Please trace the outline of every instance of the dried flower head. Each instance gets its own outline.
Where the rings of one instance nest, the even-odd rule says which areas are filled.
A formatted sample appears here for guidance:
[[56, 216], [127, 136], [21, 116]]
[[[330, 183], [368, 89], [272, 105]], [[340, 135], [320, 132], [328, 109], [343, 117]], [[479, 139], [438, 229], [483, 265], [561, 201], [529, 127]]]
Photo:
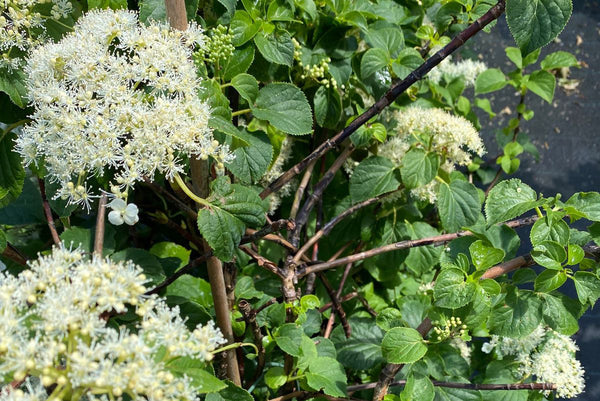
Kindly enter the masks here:
[[[95, 257], [89, 260], [79, 251], [55, 248], [51, 254], [29, 263], [29, 268], [17, 277], [0, 273], [0, 314], [3, 323], [0, 327], [0, 376], [22, 381], [25, 377], [35, 378], [43, 387], [53, 386], [57, 400], [62, 391], [82, 397], [106, 394], [112, 399], [128, 394], [133, 399], [176, 400], [197, 400], [197, 388], [187, 376], [177, 375], [169, 369], [169, 362], [178, 357], [188, 357], [193, 362], [200, 365], [212, 359], [212, 353], [225, 340], [211, 322], [204, 326], [198, 325], [192, 332], [188, 329], [177, 308], [169, 308], [161, 298], [143, 296], [147, 289], [143, 284], [148, 281], [139, 267], [130, 262], [118, 263]], [[133, 331], [108, 324], [106, 315], [112, 313], [125, 313], [133, 310], [139, 317], [139, 323], [132, 323]], [[25, 399], [36, 399], [37, 385], [29, 388], [17, 390], [28, 397], [17, 397], [17, 391], [5, 391], [0, 394], [0, 400]]]
[[123, 10], [117, 11], [104, 10], [91, 12], [79, 19], [73, 31], [57, 43], [50, 43], [35, 49], [27, 63], [28, 87], [34, 108], [33, 123], [23, 128], [16, 145], [26, 164], [44, 162], [51, 180], [60, 181], [61, 189], [57, 195], [76, 203], [86, 203], [91, 195], [84, 184], [90, 176], [112, 174], [111, 191], [118, 197], [126, 197], [127, 190], [140, 180], [153, 177], [156, 172], [164, 173], [168, 179], [184, 169], [182, 157], [215, 158], [220, 164], [232, 157], [226, 145], [221, 145], [213, 138], [208, 122], [210, 111], [208, 105], [198, 99], [199, 82], [191, 56], [195, 47], [203, 42], [203, 35], [194, 23], [184, 32], [169, 29], [166, 25], [152, 22], [147, 26], [140, 24], [136, 13]]

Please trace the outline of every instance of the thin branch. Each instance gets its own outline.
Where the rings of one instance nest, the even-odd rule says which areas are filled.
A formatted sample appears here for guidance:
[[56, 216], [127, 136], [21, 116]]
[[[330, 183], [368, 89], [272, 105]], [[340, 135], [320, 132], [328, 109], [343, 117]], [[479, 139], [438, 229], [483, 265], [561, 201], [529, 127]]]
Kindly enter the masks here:
[[104, 242], [105, 230], [105, 218], [106, 210], [107, 196], [104, 192], [100, 198], [98, 208], [94, 241], [94, 254], [99, 257], [102, 257], [103, 246]]
[[241, 246], [238, 248], [244, 252], [256, 261], [258, 265], [265, 268], [281, 278], [285, 277], [279, 268], [278, 265], [266, 258], [256, 252], [250, 248], [246, 246]]
[[283, 229], [288, 230], [293, 230], [295, 227], [295, 222], [291, 220], [285, 219], [280, 219], [269, 224], [262, 228], [261, 230], [255, 231], [251, 234], [244, 236], [241, 241], [241, 244], [250, 243], [262, 238], [269, 234], [279, 231]]
[[295, 219], [302, 199], [306, 188], [310, 180], [314, 168], [317, 160], [313, 160], [308, 166], [305, 172], [296, 192], [292, 206], [290, 210], [289, 219]]
[[446, 45], [400, 82], [392, 87], [387, 93], [366, 111], [355, 119], [345, 128], [332, 138], [327, 140], [320, 145], [309, 155], [283, 174], [262, 191], [260, 195], [263, 199], [279, 189], [308, 166], [312, 161], [317, 159], [331, 149], [339, 145], [354, 132], [372, 118], [377, 115], [388, 106], [400, 95], [415, 83], [420, 80], [430, 71], [442, 61], [463, 45], [468, 40], [501, 15], [505, 8], [505, 1], [501, 0], [480, 18], [459, 34]]
[[336, 173], [342, 166], [354, 149], [354, 146], [348, 146], [336, 159], [316, 185], [313, 191], [299, 211], [295, 220], [296, 222], [296, 226], [292, 233], [290, 241], [295, 247], [299, 244], [300, 232], [308, 220], [310, 213], [318, 200], [320, 199], [328, 185], [331, 183]]
[[[313, 272], [318, 272], [337, 267], [341, 265], [366, 259], [380, 254], [398, 250], [431, 245], [438, 246], [452, 240], [460, 237], [474, 235], [469, 231], [465, 230], [460, 232], [446, 234], [414, 240], [407, 240], [401, 241], [376, 248], [344, 257], [339, 259], [307, 266], [304, 270], [300, 270], [299, 278]], [[504, 223], [511, 228], [532, 224], [538, 219], [537, 215]]]
[[[437, 387], [454, 388], [458, 389], [475, 390], [538, 390], [551, 391], [557, 388], [556, 384], [550, 383], [524, 383], [502, 384], [486, 384], [468, 383], [432, 381], [432, 384]], [[372, 389], [376, 387], [377, 383], [369, 383], [353, 385], [347, 387], [347, 391], [350, 392]], [[401, 380], [390, 383], [390, 387], [397, 386], [402, 386], [406, 385], [407, 380]]]
[[61, 245], [61, 241], [57, 231], [49, 202], [47, 198], [45, 186], [45, 182], [40, 178], [38, 178], [38, 183], [39, 185], [44, 213], [53, 241], [55, 245], [59, 246]]
[[149, 295], [153, 294], [158, 293], [176, 280], [183, 275], [191, 273], [195, 269], [205, 262], [213, 255], [212, 250], [199, 257], [193, 260], [183, 267], [178, 270], [172, 275], [167, 278], [161, 283], [152, 289], [145, 293], [145, 295]]
[[152, 189], [152, 191], [161, 194], [167, 198], [178, 207], [181, 211], [185, 212], [188, 216], [194, 220], [197, 220], [198, 215], [193, 209], [181, 200], [166, 189], [161, 186], [147, 180], [143, 183]]
[[238, 304], [239, 309], [247, 326], [251, 328], [254, 338], [254, 342], [258, 349], [257, 361], [257, 365], [255, 373], [251, 381], [245, 386], [248, 388], [255, 383], [262, 373], [265, 365], [265, 350], [262, 344], [263, 335], [257, 322], [256, 319], [257, 312], [254, 310], [249, 302], [245, 300], [240, 300]]
[[299, 263], [302, 256], [310, 247], [324, 236], [328, 235], [335, 226], [342, 220], [363, 208], [369, 206], [390, 195], [397, 192], [400, 189], [398, 189], [358, 203], [347, 209], [337, 216], [328, 222], [307, 241], [294, 256], [293, 263]]
[[[348, 301], [357, 297], [358, 293], [354, 291], [347, 294], [340, 298], [340, 302], [342, 303]], [[321, 313], [331, 308], [332, 308], [333, 304], [332, 302], [329, 302], [320, 307], [318, 310]]]
[[2, 251], [2, 256], [22, 266], [27, 266], [27, 258], [22, 254], [13, 246], [9, 243], [7, 243], [7, 245], [3, 252]]
[[[343, 327], [346, 338], [350, 338], [351, 334], [351, 328], [348, 322], [345, 311], [341, 305], [339, 298], [330, 283], [326, 276], [322, 273], [316, 274], [323, 284], [332, 301], [335, 311], [340, 319]], [[329, 336], [324, 336], [326, 339]]]

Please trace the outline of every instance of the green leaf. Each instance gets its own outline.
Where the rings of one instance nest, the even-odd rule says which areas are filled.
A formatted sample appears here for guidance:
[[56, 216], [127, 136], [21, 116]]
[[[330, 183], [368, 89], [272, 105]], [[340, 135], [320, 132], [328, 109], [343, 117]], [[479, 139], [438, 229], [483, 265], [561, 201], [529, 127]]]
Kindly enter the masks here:
[[357, 203], [396, 189], [400, 184], [397, 175], [397, 170], [390, 160], [379, 156], [375, 156], [363, 160], [355, 169], [350, 179], [350, 187], [349, 191], [353, 203]]
[[255, 53], [254, 46], [250, 45], [242, 48], [236, 49], [234, 51], [227, 61], [224, 67], [223, 78], [226, 80], [230, 80], [238, 74], [245, 73], [253, 62]]
[[439, 156], [435, 153], [429, 153], [423, 149], [419, 148], [413, 148], [406, 153], [402, 160], [402, 165], [400, 170], [402, 178], [402, 181], [407, 188], [410, 189], [422, 186], [427, 184], [433, 180], [437, 174], [440, 163]]
[[[22, 192], [25, 178], [25, 174], [20, 155], [12, 150], [14, 142], [17, 134], [9, 133], [0, 141], [0, 208], [17, 199]], [[39, 206], [41, 207], [41, 202]]]
[[114, 10], [121, 9], [127, 9], [127, 0], [88, 0], [88, 9], [92, 9], [96, 8], [101, 9], [105, 9], [109, 8]]
[[394, 73], [399, 77], [397, 78], [403, 79], [423, 63], [423, 59], [418, 51], [410, 47], [403, 50], [399, 53], [397, 57], [392, 63], [392, 69]]
[[339, 123], [342, 113], [342, 105], [341, 98], [337, 90], [331, 86], [329, 88], [321, 85], [317, 90], [313, 99], [315, 118], [316, 122], [322, 127], [331, 128], [335, 128]]
[[198, 390], [198, 393], [212, 393], [217, 392], [226, 388], [227, 384], [221, 380], [220, 380], [203, 368], [204, 363], [200, 361], [187, 357], [179, 357], [169, 362], [166, 367], [170, 371], [179, 377], [187, 376], [191, 380], [191, 384]]
[[456, 180], [448, 184], [444, 183], [440, 185], [437, 202], [439, 212], [443, 227], [450, 232], [458, 231], [462, 227], [468, 226], [473, 224], [479, 219], [481, 207], [479, 195], [474, 185], [466, 181]]
[[283, 31], [276, 30], [269, 34], [260, 31], [254, 38], [254, 42], [262, 55], [266, 60], [276, 64], [286, 65], [291, 67], [293, 61], [294, 45], [289, 34], [290, 33]]
[[381, 343], [384, 333], [378, 326], [374, 325], [372, 320], [365, 318], [351, 317], [348, 322], [352, 328], [351, 337], [347, 339], [343, 335], [340, 343], [336, 343], [338, 355], [338, 360], [346, 367], [357, 370], [367, 370], [384, 361], [381, 351]]
[[326, 394], [335, 397], [346, 397], [347, 378], [344, 370], [340, 363], [335, 359], [328, 357], [317, 357], [310, 361], [308, 372], [306, 374], [307, 384], [316, 391], [321, 390]]
[[404, 36], [401, 28], [395, 27], [386, 27], [382, 28], [378, 27], [376, 28], [371, 28], [365, 36], [366, 42], [373, 48], [383, 49], [387, 53], [388, 57], [396, 58], [404, 48]]
[[563, 245], [554, 241], [543, 241], [534, 247], [531, 253], [532, 258], [540, 265], [549, 269], [558, 270], [562, 270], [562, 263], [567, 259], [567, 253], [565, 250]]
[[392, 328], [406, 325], [402, 319], [401, 313], [398, 309], [394, 308], [385, 308], [377, 314], [376, 319], [376, 323], [382, 330], [387, 331]]
[[567, 265], [573, 266], [578, 264], [583, 260], [585, 256], [585, 252], [584, 251], [579, 245], [573, 244], [568, 244], [567, 255]]
[[298, 327], [293, 323], [286, 323], [279, 327], [274, 336], [276, 342], [279, 347], [285, 352], [293, 356], [298, 357], [300, 356], [300, 351], [301, 341], [304, 334], [302, 329]]
[[512, 35], [523, 54], [527, 54], [546, 45], [560, 34], [571, 15], [573, 6], [571, 0], [509, 0], [506, 5], [506, 13], [508, 25]]
[[128, 248], [119, 252], [113, 253], [109, 258], [116, 262], [123, 261], [131, 261], [141, 267], [144, 273], [150, 281], [151, 284], [146, 284], [147, 288], [152, 284], [157, 285], [163, 282], [166, 277], [162, 266], [156, 257], [144, 249], [134, 248]]
[[427, 348], [422, 337], [417, 330], [411, 328], [401, 327], [395, 327], [386, 333], [382, 342], [382, 352], [384, 357], [389, 363], [402, 364], [412, 363], [421, 359], [427, 353]]
[[501, 249], [496, 248], [481, 240], [478, 240], [470, 245], [469, 249], [471, 257], [473, 264], [477, 270], [483, 270], [493, 266], [499, 263], [503, 260], [505, 256], [505, 252]]
[[570, 237], [570, 229], [567, 223], [563, 219], [554, 221], [547, 216], [536, 221], [533, 226], [530, 233], [530, 239], [533, 246], [547, 240], [555, 241], [564, 246], [568, 244]]
[[582, 304], [588, 304], [592, 306], [594, 305], [598, 298], [600, 298], [600, 281], [596, 275], [590, 272], [583, 271], [579, 271], [574, 274], [573, 279], [578, 297]]
[[284, 371], [283, 367], [276, 366], [269, 368], [265, 374], [264, 378], [265, 382], [269, 388], [276, 390], [283, 386], [287, 381], [287, 376]]
[[565, 272], [561, 270], [544, 270], [535, 280], [534, 288], [536, 292], [544, 292], [549, 293], [560, 287], [564, 284], [567, 279], [567, 276]]
[[523, 63], [521, 50], [515, 47], [506, 47], [505, 50], [507, 57], [514, 63], [516, 67], [520, 69], [523, 67]]
[[242, 388], [237, 386], [232, 382], [228, 380], [224, 380], [228, 387], [216, 393], [211, 393], [206, 396], [206, 401], [254, 401], [254, 399], [249, 392]]
[[377, 48], [373, 48], [366, 51], [361, 60], [361, 65], [360, 69], [362, 79], [367, 78], [384, 67], [390, 62], [389, 57], [386, 51], [382, 49]]
[[5, 231], [0, 230], [0, 255], [6, 249], [7, 245], [7, 241], [6, 234], [3, 232]]
[[573, 335], [579, 330], [578, 319], [581, 307], [580, 303], [562, 294], [556, 294], [556, 296], [548, 294], [543, 294], [542, 298], [543, 304], [543, 309], [542, 307], [544, 321], [554, 330], [565, 335]]
[[[420, 275], [430, 271], [439, 262], [440, 256], [443, 251], [442, 247], [430, 245], [410, 248], [409, 253], [404, 262], [409, 270], [417, 275]], [[411, 239], [415, 240], [439, 235], [439, 231], [434, 228], [425, 222], [418, 221], [411, 224], [407, 223], [405, 225]]]
[[230, 25], [230, 30], [233, 35], [232, 43], [237, 47], [239, 47], [253, 38], [261, 28], [261, 22], [254, 22], [254, 21], [248, 12], [241, 10], [237, 10], [232, 19]]
[[435, 394], [433, 385], [429, 377], [420, 375], [416, 373], [411, 373], [408, 377], [406, 384], [400, 396], [400, 401], [433, 401]]
[[9, 72], [5, 67], [0, 70], [0, 92], [4, 92], [9, 95], [12, 102], [20, 108], [24, 108], [27, 104], [27, 89], [25, 84], [26, 78], [25, 74], [19, 70], [13, 70]]
[[566, 207], [565, 209], [570, 215], [573, 209], [581, 214], [582, 217], [594, 221], [600, 221], [600, 194], [597, 192], [577, 192], [566, 203]]
[[503, 302], [501, 302], [494, 307], [488, 323], [491, 333], [502, 336], [522, 338], [534, 331], [538, 326], [542, 318], [542, 313], [541, 309], [542, 303], [540, 299], [532, 291], [526, 290], [520, 290], [515, 287], [511, 286], [507, 289], [507, 294]]
[[549, 103], [551, 103], [553, 98], [556, 84], [556, 79], [553, 74], [547, 71], [543, 70], [538, 70], [529, 75], [529, 79], [525, 82], [525, 86], [534, 93], [536, 94]]
[[154, 244], [149, 251], [152, 254], [160, 258], [175, 258], [180, 259], [179, 268], [185, 266], [189, 262], [191, 251], [182, 246], [172, 242], [165, 241]]
[[242, 73], [235, 76], [231, 81], [232, 86], [237, 90], [241, 97], [245, 99], [251, 105], [256, 99], [258, 95], [258, 83], [255, 77], [247, 73]]
[[231, 162], [227, 164], [227, 168], [243, 183], [249, 184], [258, 182], [268, 169], [273, 157], [273, 147], [267, 135], [261, 131], [257, 131], [250, 133], [245, 129], [239, 133], [250, 145], [237, 148], [234, 152], [235, 158]]
[[[467, 390], [463, 389], [451, 388], [439, 387], [435, 387], [436, 400], [443, 401], [482, 401], [482, 396], [480, 391]], [[504, 400], [493, 400], [496, 401], [506, 401]], [[512, 401], [520, 401], [518, 400], [509, 400]]]
[[563, 51], [557, 51], [546, 56], [542, 61], [540, 65], [542, 69], [547, 70], [555, 69], [559, 68], [568, 67], [578, 66], [578, 62], [575, 56], [569, 52]]
[[434, 297], [436, 306], [455, 309], [467, 305], [473, 298], [476, 288], [475, 283], [469, 281], [465, 281], [465, 274], [461, 269], [451, 267], [442, 269], [435, 282], [434, 293]]
[[477, 94], [482, 94], [491, 92], [496, 91], [503, 88], [508, 82], [504, 74], [501, 70], [495, 68], [491, 68], [484, 71], [478, 75], [475, 84], [475, 90]]
[[499, 183], [490, 191], [485, 205], [485, 209], [487, 224], [490, 225], [505, 221], [518, 216], [534, 208], [543, 202], [537, 200], [537, 193], [527, 185], [516, 179], [510, 179]]
[[221, 177], [211, 183], [213, 191], [211, 195], [212, 202], [210, 207], [200, 209], [198, 216], [198, 228], [212, 249], [216, 257], [224, 261], [229, 261], [233, 258], [234, 250], [238, 246], [247, 225], [258, 226], [263, 225], [265, 221], [265, 212], [260, 198], [252, 189], [236, 184], [229, 184], [227, 177]]
[[191, 276], [186, 274], [181, 276], [167, 287], [166, 294], [168, 296], [175, 296], [182, 297], [206, 308], [209, 309], [213, 306], [212, 294], [210, 284], [205, 280], [201, 278]]
[[252, 108], [252, 112], [256, 118], [269, 121], [274, 127], [286, 133], [294, 135], [303, 135], [311, 132], [313, 121], [310, 106], [304, 94], [299, 88], [292, 84], [286, 83], [270, 83], [260, 90], [255, 103]]

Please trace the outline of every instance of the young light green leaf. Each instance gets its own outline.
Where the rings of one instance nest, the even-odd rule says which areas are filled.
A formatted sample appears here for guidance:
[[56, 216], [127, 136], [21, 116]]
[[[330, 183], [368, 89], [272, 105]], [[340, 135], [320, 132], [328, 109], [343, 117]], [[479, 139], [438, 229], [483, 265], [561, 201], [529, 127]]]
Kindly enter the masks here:
[[563, 51], [557, 51], [546, 56], [542, 61], [540, 65], [542, 69], [547, 70], [555, 69], [559, 68], [568, 67], [578, 66], [578, 62], [575, 56], [569, 52]]
[[569, 265], [573, 266], [578, 264], [583, 260], [585, 256], [585, 252], [584, 251], [579, 245], [573, 244], [568, 244], [567, 255], [567, 265]]
[[406, 187], [410, 189], [425, 185], [432, 181], [437, 174], [440, 163], [439, 156], [435, 153], [429, 153], [423, 149], [419, 148], [413, 148], [406, 153], [402, 160], [402, 165], [400, 170], [402, 178], [402, 181]]
[[537, 193], [527, 185], [516, 179], [510, 179], [499, 183], [490, 191], [485, 205], [485, 209], [487, 224], [490, 225], [505, 221], [518, 216], [534, 208], [542, 203], [542, 201], [537, 201]]
[[283, 351], [293, 356], [300, 357], [300, 351], [301, 341], [304, 334], [302, 329], [293, 323], [286, 323], [279, 327], [274, 336], [277, 344]]
[[382, 352], [384, 357], [389, 363], [402, 364], [412, 363], [421, 359], [427, 353], [427, 348], [422, 337], [417, 330], [411, 328], [401, 327], [395, 327], [388, 331], [385, 335], [382, 342]]
[[266, 60], [276, 64], [291, 66], [293, 61], [294, 47], [291, 37], [288, 32], [275, 30], [275, 31], [269, 34], [260, 31], [254, 38], [254, 42], [262, 55]]
[[496, 248], [485, 242], [481, 240], [478, 240], [470, 245], [469, 249], [471, 257], [473, 264], [477, 270], [483, 270], [493, 266], [499, 263], [504, 259], [505, 253], [502, 249]]
[[573, 6], [571, 0], [509, 0], [506, 5], [506, 13], [508, 25], [512, 35], [523, 54], [527, 54], [546, 45], [560, 34], [571, 15]]
[[250, 393], [244, 389], [236, 385], [232, 382], [228, 380], [224, 380], [228, 388], [221, 390], [217, 393], [211, 393], [207, 395], [205, 401], [254, 401], [254, 399]]
[[368, 78], [376, 72], [380, 70], [388, 64], [390, 60], [388, 55], [386, 51], [382, 49], [378, 48], [373, 48], [366, 51], [361, 60], [361, 78]]
[[269, 121], [274, 127], [286, 133], [294, 135], [303, 135], [311, 132], [313, 122], [311, 108], [304, 94], [299, 88], [292, 84], [286, 83], [269, 83], [259, 91], [255, 104], [252, 107], [252, 112], [254, 116], [260, 119]]
[[241, 97], [245, 99], [251, 105], [256, 99], [258, 95], [258, 83], [255, 77], [247, 73], [242, 73], [235, 76], [231, 81], [232, 86], [237, 90]]
[[567, 201], [565, 210], [570, 214], [574, 210], [579, 213], [583, 217], [593, 221], [600, 221], [600, 194], [597, 192], [577, 192]]
[[438, 277], [435, 282], [434, 293], [434, 297], [436, 306], [455, 309], [467, 305], [473, 298], [476, 288], [474, 283], [470, 281], [465, 281], [465, 273], [460, 269], [451, 267], [442, 269]]
[[239, 131], [239, 135], [247, 141], [248, 145], [237, 148], [234, 152], [235, 157], [231, 162], [227, 164], [227, 168], [243, 183], [249, 184], [258, 182], [267, 170], [272, 160], [273, 154], [273, 147], [270, 142], [268, 137], [263, 131], [257, 131], [250, 134], [247, 130]]
[[265, 382], [269, 388], [276, 390], [283, 386], [287, 381], [287, 376], [283, 368], [284, 367], [276, 366], [268, 369], [264, 377]]
[[508, 58], [514, 63], [517, 68], [521, 69], [523, 66], [523, 61], [521, 51], [519, 48], [513, 47], [507, 47], [506, 49], [505, 47], [505, 52]]
[[579, 271], [574, 274], [573, 279], [578, 297], [582, 304], [588, 304], [593, 306], [600, 296], [600, 281], [597, 276], [593, 273], [585, 271]]
[[390, 160], [379, 156], [375, 156], [363, 160], [356, 168], [350, 179], [350, 194], [353, 204], [382, 194], [396, 189], [400, 185], [396, 168]]
[[339, 122], [342, 112], [342, 105], [341, 98], [337, 90], [332, 87], [319, 86], [314, 96], [313, 102], [314, 104], [314, 110], [316, 122], [322, 127], [331, 128], [335, 128]]
[[535, 330], [538, 326], [542, 318], [542, 313], [541, 309], [542, 303], [540, 299], [532, 291], [526, 290], [520, 290], [512, 286], [507, 289], [507, 294], [504, 301], [497, 304], [493, 309], [488, 324], [491, 333], [503, 336], [521, 338], [526, 336]]
[[553, 98], [556, 84], [556, 79], [553, 74], [547, 71], [543, 70], [539, 70], [534, 72], [529, 75], [529, 79], [526, 81], [525, 86], [534, 93], [536, 94], [549, 103], [551, 103]]
[[562, 270], [562, 263], [566, 260], [567, 256], [564, 246], [554, 241], [543, 241], [534, 247], [531, 253], [532, 258], [540, 265], [549, 269], [558, 270]]
[[321, 390], [326, 394], [335, 397], [345, 397], [346, 395], [347, 378], [344, 370], [340, 363], [335, 359], [328, 357], [317, 357], [310, 362], [308, 371], [306, 373], [307, 384], [313, 389], [318, 391]]
[[565, 247], [569, 243], [570, 235], [570, 229], [567, 223], [563, 220], [554, 221], [547, 216], [536, 221], [533, 226], [530, 232], [530, 238], [532, 245], [536, 245], [544, 241], [549, 240], [557, 242]]
[[468, 226], [473, 224], [479, 219], [481, 207], [479, 195], [474, 185], [466, 181], [456, 180], [448, 184], [444, 183], [440, 185], [437, 202], [439, 212], [443, 227], [450, 232], [458, 231], [462, 227]]
[[504, 74], [501, 70], [495, 68], [491, 68], [484, 71], [476, 77], [475, 90], [477, 94], [482, 94], [492, 92], [503, 88], [508, 82]]
[[535, 280], [534, 288], [536, 292], [544, 292], [548, 293], [562, 286], [565, 282], [567, 278], [566, 273], [561, 270], [544, 270]]

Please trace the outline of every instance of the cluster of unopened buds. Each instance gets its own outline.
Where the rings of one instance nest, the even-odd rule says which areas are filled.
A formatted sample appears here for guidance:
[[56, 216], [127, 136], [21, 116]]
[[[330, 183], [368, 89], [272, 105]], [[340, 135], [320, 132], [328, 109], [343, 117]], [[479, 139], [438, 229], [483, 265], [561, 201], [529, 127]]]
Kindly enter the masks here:
[[452, 316], [450, 319], [445, 321], [443, 326], [438, 322], [433, 322], [434, 326], [433, 330], [435, 334], [435, 340], [442, 341], [449, 338], [457, 337], [461, 337], [465, 335], [467, 331], [467, 326], [463, 324], [461, 318]]
[[[301, 59], [301, 45], [296, 39], [292, 38], [295, 47], [294, 54], [294, 58], [303, 70], [302, 74], [300, 75], [300, 79], [304, 80], [311, 79], [316, 81], [327, 88], [331, 87], [335, 89], [338, 87], [337, 82], [329, 73], [329, 63], [331, 62], [331, 58], [327, 57], [321, 60], [319, 64], [311, 65], [304, 65]], [[340, 88], [345, 89], [344, 84]]]
[[222, 25], [219, 25], [212, 30], [205, 43], [205, 48], [201, 51], [208, 55], [208, 60], [213, 63], [217, 62], [219, 60], [227, 60], [233, 53], [235, 47], [232, 43], [233, 37], [232, 33], [228, 32], [228, 28]]

